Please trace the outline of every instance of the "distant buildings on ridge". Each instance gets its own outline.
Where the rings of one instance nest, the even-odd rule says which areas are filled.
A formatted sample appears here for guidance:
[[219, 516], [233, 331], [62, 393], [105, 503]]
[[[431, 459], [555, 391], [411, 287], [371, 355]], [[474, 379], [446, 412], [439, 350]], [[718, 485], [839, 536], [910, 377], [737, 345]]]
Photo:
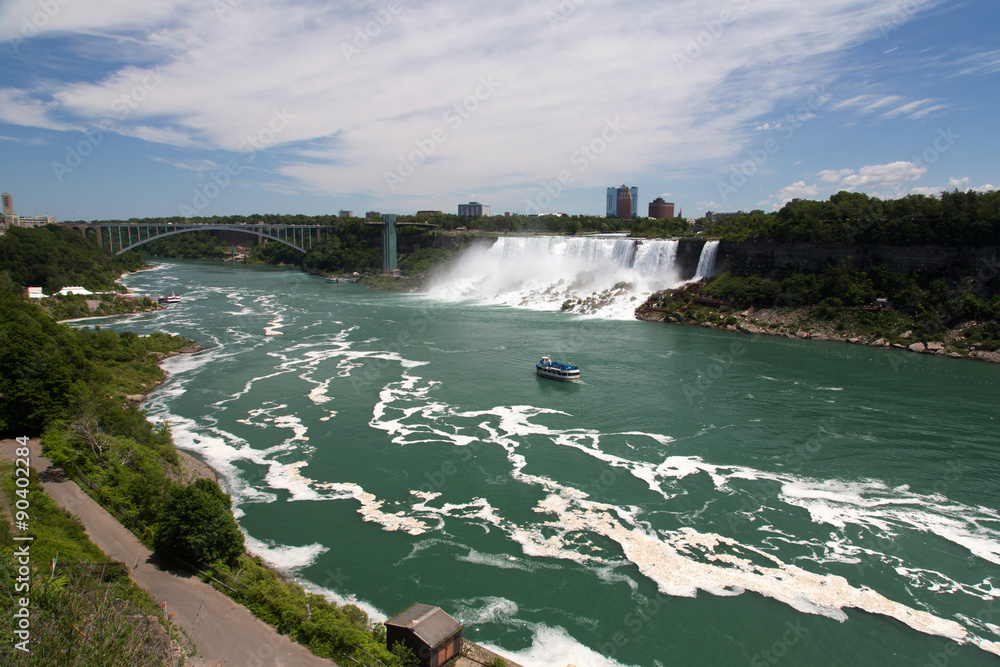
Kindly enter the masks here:
[[458, 204], [458, 216], [475, 217], [491, 216], [491, 209], [489, 205], [485, 205], [478, 202], [473, 201], [467, 204]]
[[607, 188], [607, 198], [606, 217], [610, 218], [625, 219], [636, 219], [638, 211], [638, 188], [634, 186], [630, 187], [623, 184], [619, 188], [611, 187]]
[[675, 217], [674, 203], [665, 201], [662, 197], [658, 197], [649, 204], [648, 211], [648, 218], [658, 219], [671, 218]]
[[56, 224], [56, 219], [52, 216], [20, 216], [15, 213], [14, 208], [12, 195], [9, 193], [1, 193], [0, 198], [2, 205], [2, 218], [0, 218], [0, 234], [14, 227], [32, 227], [43, 226], [49, 224]]

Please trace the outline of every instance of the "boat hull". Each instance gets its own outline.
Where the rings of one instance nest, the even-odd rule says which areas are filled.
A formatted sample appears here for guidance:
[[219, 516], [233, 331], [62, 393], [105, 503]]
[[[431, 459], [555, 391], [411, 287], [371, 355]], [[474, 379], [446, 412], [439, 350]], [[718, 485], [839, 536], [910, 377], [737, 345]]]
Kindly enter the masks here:
[[536, 366], [536, 372], [539, 376], [559, 381], [572, 382], [580, 379], [580, 371], [560, 371]]

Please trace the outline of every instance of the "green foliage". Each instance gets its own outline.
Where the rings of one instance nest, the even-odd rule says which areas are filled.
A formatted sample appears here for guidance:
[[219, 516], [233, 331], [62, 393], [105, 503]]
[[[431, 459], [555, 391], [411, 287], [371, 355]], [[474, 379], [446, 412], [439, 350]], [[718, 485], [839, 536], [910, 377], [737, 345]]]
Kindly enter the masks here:
[[645, 218], [632, 221], [631, 231], [630, 236], [636, 237], [653, 238], [668, 238], [680, 236], [689, 233], [690, 229], [686, 219], [676, 217], [674, 218], [655, 219]]
[[492, 664], [491, 662], [492, 667], [507, 667], [507, 661], [501, 657], [498, 656], [493, 659]]
[[339, 222], [332, 226], [329, 237], [314, 245], [300, 261], [302, 266], [315, 273], [324, 273], [371, 272], [380, 270], [382, 263], [379, 228], [367, 225], [357, 220]]
[[[36, 471], [31, 468], [26, 494], [30, 510], [29, 530], [25, 534], [34, 538], [31, 545], [32, 561], [37, 564], [51, 564], [54, 558], [64, 561], [103, 561], [105, 555], [87, 538], [85, 530], [78, 518], [61, 508], [44, 493]], [[9, 507], [14, 507], [17, 499], [15, 481], [14, 464], [4, 463], [0, 468], [0, 491], [7, 497]]]
[[232, 515], [230, 496], [222, 491], [214, 480], [199, 479], [189, 486], [173, 485], [169, 490], [161, 512], [156, 535], [157, 547], [182, 559], [195, 563], [233, 563], [244, 552], [244, 539]]
[[939, 198], [922, 195], [911, 195], [895, 200], [880, 200], [861, 193], [841, 191], [825, 202], [802, 200], [790, 202], [774, 214], [756, 211], [743, 215], [724, 218], [709, 226], [712, 235], [728, 241], [830, 242], [864, 244], [918, 245], [922, 244], [979, 246], [1000, 244], [1000, 192], [979, 193], [971, 190], [964, 193], [956, 191], [942, 192]]
[[[171, 664], [165, 630], [150, 617], [165, 622], [155, 603], [123, 574], [109, 574], [104, 565], [108, 560], [101, 550], [89, 540], [82, 525], [76, 517], [56, 505], [43, 491], [36, 473], [32, 469], [29, 488], [30, 520], [30, 583], [30, 598], [31, 622], [30, 655], [13, 649], [16, 620], [10, 612], [0, 616], [0, 639], [3, 643], [4, 665], [37, 665], [40, 657], [48, 664], [84, 665], [125, 664], [141, 667]], [[5, 517], [0, 511], [0, 588], [13, 594], [20, 575], [12, 537]], [[0, 466], [3, 490], [10, 501], [14, 500], [13, 465]]]
[[85, 238], [75, 229], [50, 225], [42, 228], [13, 228], [0, 237], [0, 270], [6, 273], [7, 279], [0, 278], [0, 291], [13, 291], [22, 292], [29, 286], [40, 286], [50, 295], [65, 286], [80, 285], [92, 291], [122, 291], [114, 281], [123, 273], [141, 268], [141, 261], [138, 255], [132, 252], [117, 256], [100, 248], [95, 240]]
[[24, 302], [10, 294], [0, 294], [0, 405], [0, 434], [38, 435], [47, 422], [63, 414], [75, 383], [88, 362], [79, 349], [72, 344], [72, 336], [67, 327], [58, 325], [35, 306]]
[[147, 337], [88, 329], [76, 329], [57, 324], [36, 305], [9, 294], [0, 294], [0, 402], [0, 433], [38, 435], [48, 423], [67, 417], [75, 404], [99, 395], [112, 395], [115, 401], [126, 395], [142, 393], [163, 378], [163, 372], [157, 365], [156, 353], [165, 354], [191, 344], [189, 340], [157, 333]]
[[247, 257], [248, 262], [262, 263], [274, 265], [282, 265], [297, 266], [301, 265], [303, 254], [297, 250], [283, 243], [272, 241], [257, 245], [250, 252]]
[[[218, 566], [214, 574], [227, 584], [219, 589], [245, 606], [259, 618], [295, 640], [307, 646], [318, 656], [338, 659], [344, 664], [367, 663], [370, 655], [390, 667], [407, 664], [386, 649], [382, 625], [373, 626], [365, 612], [354, 605], [339, 606], [318, 595], [308, 593], [296, 583], [282, 579], [278, 574], [262, 565], [259, 559], [241, 555], [236, 567]], [[232, 574], [234, 568], [239, 572], [238, 577]]]
[[199, 231], [182, 233], [150, 241], [136, 249], [140, 252], [159, 257], [186, 258], [206, 258], [219, 259], [231, 256], [231, 246], [222, 242], [211, 231]]

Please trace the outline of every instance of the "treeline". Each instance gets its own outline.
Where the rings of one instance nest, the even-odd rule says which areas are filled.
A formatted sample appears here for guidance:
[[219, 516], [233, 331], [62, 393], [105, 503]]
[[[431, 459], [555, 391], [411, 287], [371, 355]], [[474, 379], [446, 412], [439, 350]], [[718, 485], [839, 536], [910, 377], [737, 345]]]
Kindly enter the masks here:
[[941, 340], [947, 330], [964, 328], [963, 340], [954, 343], [959, 349], [974, 346], [980, 350], [1000, 350], [1000, 277], [994, 276], [988, 280], [978, 277], [947, 281], [913, 273], [893, 273], [884, 266], [865, 271], [842, 266], [830, 266], [821, 273], [785, 272], [770, 276], [744, 275], [728, 272], [715, 276], [701, 291], [699, 295], [726, 301], [732, 308], [811, 307], [816, 318], [876, 321], [877, 315], [860, 316], [859, 311], [881, 312], [882, 306], [871, 308], [877, 299], [883, 299], [884, 309], [905, 317], [917, 335], [930, 340]]
[[[634, 221], [613, 219], [599, 216], [546, 214], [542, 215], [507, 214], [478, 217], [471, 217], [439, 212], [416, 215], [397, 215], [397, 225], [412, 222], [435, 224], [441, 230], [453, 230], [464, 229], [503, 233], [526, 232], [541, 232], [561, 234], [627, 232]], [[168, 225], [173, 224], [242, 224], [339, 226], [348, 223], [365, 226], [365, 217], [340, 217], [330, 214], [310, 216], [299, 214], [252, 214], [193, 218], [173, 217], [158, 217], [141, 219], [93, 221], [93, 224], [130, 222], [135, 223]]]
[[93, 291], [123, 291], [115, 282], [121, 274], [141, 268], [141, 260], [138, 254], [130, 252], [120, 256], [105, 252], [91, 239], [87, 239], [74, 229], [50, 225], [40, 228], [12, 228], [0, 237], [0, 292], [23, 293], [28, 286], [40, 286], [49, 295], [66, 286], [79, 285]]
[[860, 193], [842, 191], [823, 201], [802, 200], [790, 202], [777, 212], [768, 213], [758, 210], [742, 215], [723, 218], [716, 222], [702, 220], [712, 236], [731, 241], [770, 241], [789, 242], [912, 245], [1000, 245], [1000, 192], [957, 191], [941, 193], [940, 197], [913, 195], [891, 200], [882, 200]]

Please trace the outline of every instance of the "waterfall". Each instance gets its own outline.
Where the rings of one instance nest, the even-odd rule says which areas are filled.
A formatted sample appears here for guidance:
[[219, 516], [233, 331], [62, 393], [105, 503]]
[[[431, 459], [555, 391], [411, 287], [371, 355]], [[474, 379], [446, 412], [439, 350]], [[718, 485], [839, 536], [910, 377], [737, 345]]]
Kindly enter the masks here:
[[720, 242], [716, 240], [706, 242], [702, 249], [694, 279], [695, 281], [710, 277], [715, 273], [715, 267], [717, 251]]
[[469, 250], [449, 269], [432, 280], [429, 290], [430, 297], [447, 300], [473, 300], [480, 303], [503, 305], [541, 310], [564, 310], [586, 315], [617, 319], [632, 319], [635, 309], [652, 291], [676, 287], [682, 283], [676, 263], [679, 245], [678, 239], [633, 239], [620, 236], [599, 236], [577, 237], [552, 236], [506, 237], [498, 239], [491, 247]]

